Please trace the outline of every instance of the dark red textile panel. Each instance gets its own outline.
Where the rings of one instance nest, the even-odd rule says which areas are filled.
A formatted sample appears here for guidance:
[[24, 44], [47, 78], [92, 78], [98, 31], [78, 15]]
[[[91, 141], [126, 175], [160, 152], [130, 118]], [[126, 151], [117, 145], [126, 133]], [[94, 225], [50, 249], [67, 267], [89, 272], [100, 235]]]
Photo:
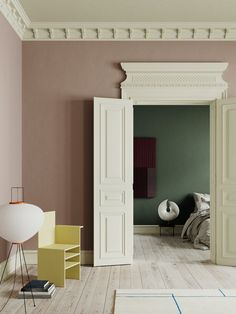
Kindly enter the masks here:
[[148, 168], [155, 168], [156, 166], [156, 139], [154, 138], [135, 138], [134, 141], [134, 166], [135, 168], [139, 167]]
[[156, 187], [156, 138], [135, 138], [134, 141], [134, 198], [150, 198], [155, 197]]

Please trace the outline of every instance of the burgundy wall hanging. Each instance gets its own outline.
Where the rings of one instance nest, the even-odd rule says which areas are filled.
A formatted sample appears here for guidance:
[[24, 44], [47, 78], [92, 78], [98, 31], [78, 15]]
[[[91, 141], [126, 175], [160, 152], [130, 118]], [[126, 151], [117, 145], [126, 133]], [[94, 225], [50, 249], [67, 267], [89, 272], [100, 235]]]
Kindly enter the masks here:
[[155, 197], [156, 187], [156, 138], [145, 138], [135, 137], [134, 140], [134, 198], [150, 198]]

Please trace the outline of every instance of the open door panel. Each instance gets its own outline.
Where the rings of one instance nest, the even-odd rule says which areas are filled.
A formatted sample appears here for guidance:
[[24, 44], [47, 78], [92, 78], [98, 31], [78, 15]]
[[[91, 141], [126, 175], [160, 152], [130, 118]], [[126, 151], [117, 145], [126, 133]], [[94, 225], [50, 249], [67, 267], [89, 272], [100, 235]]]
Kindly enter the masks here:
[[133, 103], [129, 100], [102, 98], [94, 98], [94, 266], [128, 264], [132, 263], [133, 253]]
[[221, 100], [216, 102], [216, 175], [215, 173], [216, 183], [215, 189], [216, 195], [215, 205], [216, 211], [216, 263], [224, 265], [236, 266], [236, 99], [230, 99], [226, 100]]

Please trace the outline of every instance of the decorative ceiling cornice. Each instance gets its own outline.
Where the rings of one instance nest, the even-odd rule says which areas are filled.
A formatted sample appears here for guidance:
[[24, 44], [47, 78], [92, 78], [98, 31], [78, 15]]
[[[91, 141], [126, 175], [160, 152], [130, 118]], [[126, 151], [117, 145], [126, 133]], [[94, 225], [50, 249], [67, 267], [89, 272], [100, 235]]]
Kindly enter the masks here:
[[125, 22], [110, 22], [98, 23], [94, 22], [88, 23], [41, 23], [31, 22], [29, 18], [18, 0], [0, 0], [0, 10], [6, 18], [22, 40], [29, 41], [46, 40], [61, 40], [68, 41], [97, 40], [104, 41], [108, 40], [115, 41], [174, 41], [236, 41], [236, 22], [230, 23], [225, 22], [215, 23], [200, 23], [196, 22], [192, 23], [187, 22], [183, 23], [167, 23], [149, 22], [143, 23]]
[[0, 0], [0, 11], [5, 17], [18, 35], [21, 39], [23, 39], [26, 28], [30, 25], [30, 21], [27, 15], [18, 0]]
[[236, 23], [227, 24], [225, 23], [118, 23], [108, 22], [106, 23], [31, 23], [29, 27], [25, 32], [24, 36], [24, 40], [100, 40], [127, 41], [131, 40], [152, 41], [160, 41], [177, 40], [181, 41], [192, 40], [213, 40], [232, 41], [236, 40]]

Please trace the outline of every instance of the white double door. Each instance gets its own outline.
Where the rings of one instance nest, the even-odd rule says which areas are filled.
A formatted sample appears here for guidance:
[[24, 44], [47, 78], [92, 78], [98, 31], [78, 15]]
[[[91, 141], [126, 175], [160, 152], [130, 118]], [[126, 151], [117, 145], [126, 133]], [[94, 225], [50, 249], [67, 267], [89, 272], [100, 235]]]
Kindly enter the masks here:
[[[94, 266], [127, 264], [131, 264], [133, 259], [133, 104], [131, 100], [120, 99], [94, 98]], [[214, 225], [211, 233], [215, 252], [215, 260], [216, 264], [232, 265], [236, 266], [236, 100], [225, 100], [214, 103], [215, 113], [211, 120], [213, 133], [211, 149], [212, 163], [214, 164], [211, 184], [214, 189], [212, 204], [214, 204]]]

